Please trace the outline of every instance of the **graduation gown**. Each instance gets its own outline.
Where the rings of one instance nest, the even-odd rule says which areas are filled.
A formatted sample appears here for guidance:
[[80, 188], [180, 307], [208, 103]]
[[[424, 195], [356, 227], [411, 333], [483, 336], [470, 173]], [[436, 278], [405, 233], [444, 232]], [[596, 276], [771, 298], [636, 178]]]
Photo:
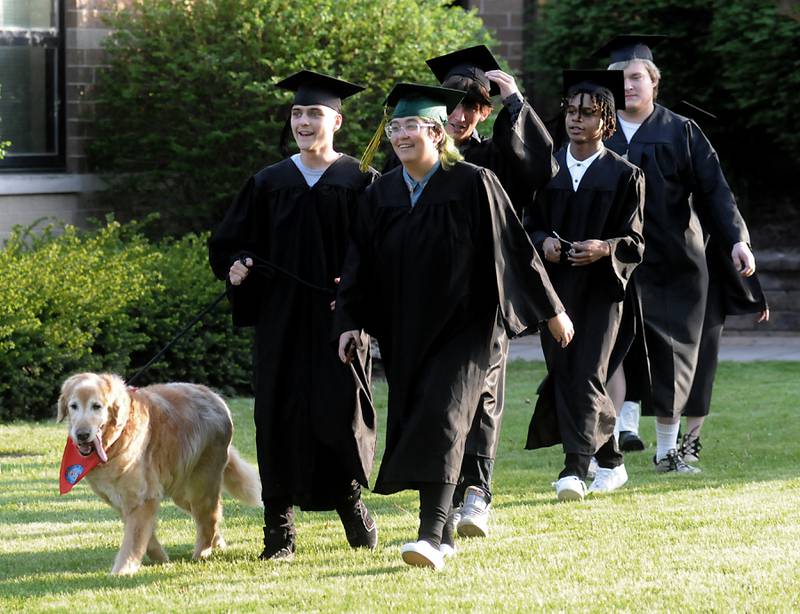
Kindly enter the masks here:
[[642, 398], [643, 412], [669, 418], [682, 414], [687, 404], [698, 362], [698, 354], [708, 293], [708, 273], [703, 232], [694, 207], [700, 208], [709, 225], [707, 229], [729, 252], [735, 243], [749, 240], [748, 233], [722, 171], [715, 151], [696, 123], [656, 104], [653, 113], [642, 123], [629, 144], [622, 130], [618, 131], [604, 144], [644, 171], [646, 182], [644, 237], [647, 245], [643, 261], [635, 273], [635, 285], [639, 293], [644, 318], [643, 331], [649, 366], [626, 361], [626, 376], [634, 388], [649, 379], [648, 391]]
[[[515, 100], [502, 108], [496, 119], [491, 137], [483, 137], [476, 131], [458, 148], [466, 161], [493, 171], [508, 195], [519, 217], [532, 202], [537, 192], [557, 173], [558, 167], [552, 155], [554, 142], [541, 120], [528, 102], [524, 100], [520, 102]], [[479, 407], [466, 443], [466, 455], [495, 459], [504, 404], [505, 373], [508, 350], [508, 340], [502, 320], [499, 316], [495, 324], [490, 363], [484, 388], [479, 401]], [[393, 168], [401, 164], [393, 154], [387, 162], [387, 168]]]
[[760, 284], [757, 273], [745, 279], [736, 271], [729, 254], [715, 240], [709, 238], [706, 250], [706, 259], [709, 271], [708, 297], [698, 356], [698, 364], [684, 415], [696, 417], [709, 415], [711, 398], [718, 362], [720, 343], [726, 316], [759, 313], [767, 309], [767, 301]]
[[[614, 352], [616, 345], [630, 345], [632, 334], [618, 335], [623, 318], [623, 300], [633, 272], [642, 259], [644, 244], [642, 233], [644, 197], [644, 178], [641, 171], [607, 149], [601, 152], [585, 172], [577, 191], [573, 190], [571, 176], [566, 165], [566, 149], [561, 149], [556, 157], [561, 169], [554, 179], [541, 191], [525, 222], [535, 247], [543, 254], [543, 241], [555, 232], [568, 241], [597, 239], [609, 241], [612, 255], [585, 266], [576, 267], [565, 261], [557, 263], [545, 262], [545, 268], [575, 327], [575, 335], [570, 345], [563, 349], [551, 336], [543, 335], [541, 340], [549, 373], [540, 389], [526, 444], [528, 450], [562, 443], [565, 453], [591, 455], [614, 434], [615, 408], [605, 389], [608, 376], [619, 363], [627, 348]], [[617, 365], [610, 364], [615, 354]]]
[[517, 335], [564, 310], [504, 190], [493, 172], [461, 161], [448, 170], [439, 168], [432, 176], [413, 209], [400, 167], [388, 172], [366, 190], [355, 221], [336, 305], [336, 332], [362, 328], [378, 338], [389, 387], [386, 445], [374, 492], [390, 493], [428, 483], [456, 483], [459, 477], [466, 436], [473, 420], [489, 363], [492, 336], [498, 308], [510, 335]]
[[366, 487], [372, 466], [375, 437], [375, 418], [368, 391], [369, 365], [364, 354], [354, 368], [342, 364], [329, 340], [334, 315], [329, 306], [335, 295], [334, 279], [341, 274], [349, 227], [360, 195], [378, 173], [360, 173], [356, 159], [344, 155], [334, 162], [311, 188], [290, 158], [265, 168], [249, 179], [209, 241], [210, 263], [217, 277], [226, 280], [230, 266], [244, 252], [273, 263], [315, 286], [329, 289], [328, 293], [316, 291], [278, 272], [267, 279], [253, 270], [239, 287], [228, 284], [235, 324], [255, 327], [255, 416], [258, 458], [264, 499], [283, 498], [306, 509], [332, 509], [354, 479]]

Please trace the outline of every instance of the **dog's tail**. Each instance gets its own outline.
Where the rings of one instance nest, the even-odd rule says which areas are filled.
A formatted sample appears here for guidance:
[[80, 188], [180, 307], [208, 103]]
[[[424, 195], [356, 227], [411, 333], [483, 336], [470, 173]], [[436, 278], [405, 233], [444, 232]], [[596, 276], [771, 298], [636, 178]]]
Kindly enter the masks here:
[[261, 492], [261, 485], [258, 470], [242, 459], [234, 447], [230, 446], [228, 452], [228, 461], [223, 472], [223, 488], [230, 495], [246, 504], [256, 507], [263, 507]]

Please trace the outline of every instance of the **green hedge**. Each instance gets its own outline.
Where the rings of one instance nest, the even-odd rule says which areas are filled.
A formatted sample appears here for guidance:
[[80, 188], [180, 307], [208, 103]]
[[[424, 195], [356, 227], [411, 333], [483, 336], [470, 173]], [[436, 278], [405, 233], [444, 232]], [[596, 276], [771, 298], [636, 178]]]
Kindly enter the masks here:
[[[37, 419], [52, 417], [61, 381], [75, 371], [112, 371], [129, 378], [225, 287], [212, 276], [207, 262], [206, 235], [191, 235], [154, 243], [144, 237], [141, 225], [110, 221], [96, 230], [84, 233], [69, 225], [57, 234], [50, 228], [38, 233], [18, 227], [0, 254], [0, 408], [0, 421], [18, 418]], [[138, 386], [154, 381], [192, 381], [206, 384], [228, 393], [249, 391], [252, 340], [249, 332], [232, 327], [227, 301], [223, 302], [136, 381]]]
[[346, 120], [336, 138], [336, 149], [359, 157], [381, 119], [381, 104], [394, 81], [435, 81], [423, 60], [467, 45], [491, 42], [475, 12], [449, 6], [450, 0], [204, 0], [133, 0], [108, 21], [114, 31], [105, 41], [109, 64], [100, 74], [96, 92], [95, 137], [89, 145], [93, 170], [116, 176], [116, 200], [121, 211], [138, 215], [151, 208], [161, 211], [167, 232], [211, 229], [249, 174], [282, 158], [278, 146], [292, 94], [274, 87], [275, 82], [304, 67], [365, 84], [367, 90], [346, 102], [343, 111]]

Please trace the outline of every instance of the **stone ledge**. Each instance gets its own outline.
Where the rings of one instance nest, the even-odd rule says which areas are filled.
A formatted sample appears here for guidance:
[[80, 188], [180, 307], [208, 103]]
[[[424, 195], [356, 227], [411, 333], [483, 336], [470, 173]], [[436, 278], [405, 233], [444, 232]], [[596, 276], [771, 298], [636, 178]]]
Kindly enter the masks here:
[[106, 188], [106, 184], [99, 176], [91, 174], [45, 173], [2, 173], [0, 177], [0, 196], [15, 196], [45, 194], [58, 194], [83, 193], [100, 191]]
[[800, 270], [800, 248], [787, 248], [782, 249], [757, 250], [755, 254], [758, 271], [796, 271]]

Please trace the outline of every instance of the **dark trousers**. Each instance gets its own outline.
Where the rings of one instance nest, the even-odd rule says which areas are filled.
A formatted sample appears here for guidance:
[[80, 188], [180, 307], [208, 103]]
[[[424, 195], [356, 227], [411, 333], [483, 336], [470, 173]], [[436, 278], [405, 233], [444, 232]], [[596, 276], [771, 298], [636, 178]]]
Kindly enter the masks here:
[[459, 480], [454, 496], [453, 503], [457, 507], [463, 503], [464, 493], [469, 486], [476, 486], [484, 490], [491, 502], [491, 483], [504, 406], [504, 393], [506, 369], [509, 342], [500, 313], [498, 310], [492, 335], [492, 349], [483, 390], [480, 397], [477, 410], [467, 437]]
[[[265, 498], [264, 503], [264, 518], [265, 528], [285, 531], [285, 535], [295, 535], [295, 529], [294, 522], [295, 518], [294, 507], [290, 498]], [[338, 513], [350, 509], [361, 498], [361, 487], [354, 479], [348, 486], [343, 489], [341, 495], [337, 500], [335, 508]]]
[[[559, 478], [570, 476], [575, 476], [582, 480], [586, 480], [591, 459], [591, 455], [568, 453], [565, 456], [564, 470], [559, 474]], [[623, 464], [623, 456], [618, 447], [616, 439], [613, 435], [596, 452], [595, 457], [600, 467], [605, 468], [612, 469]]]
[[456, 507], [462, 506], [464, 500], [466, 489], [470, 486], [478, 486], [487, 494], [488, 502], [491, 502], [491, 492], [490, 487], [493, 470], [494, 460], [495, 459], [465, 454], [463, 460], [458, 484], [455, 486], [455, 490], [453, 496], [453, 505]]

